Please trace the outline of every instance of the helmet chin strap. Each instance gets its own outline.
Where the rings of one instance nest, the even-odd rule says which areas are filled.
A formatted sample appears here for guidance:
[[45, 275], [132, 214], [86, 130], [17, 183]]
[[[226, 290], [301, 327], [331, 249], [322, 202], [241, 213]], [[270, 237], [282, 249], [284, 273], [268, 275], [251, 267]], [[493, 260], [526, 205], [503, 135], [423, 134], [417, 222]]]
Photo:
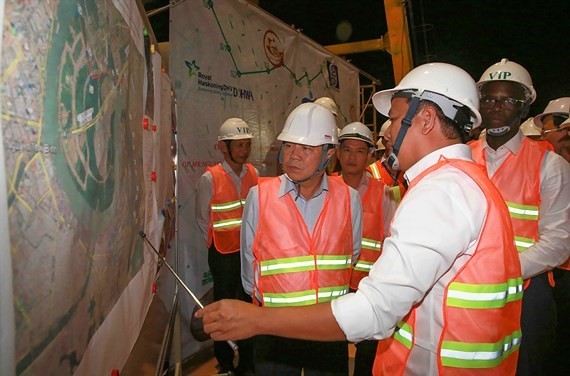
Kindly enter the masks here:
[[405, 116], [402, 121], [397, 137], [392, 149], [392, 152], [387, 159], [386, 162], [393, 170], [400, 170], [398, 155], [405, 136], [408, 130], [411, 126], [413, 117], [414, 117], [420, 102], [420, 97], [414, 97], [411, 101]]
[[241, 164], [235, 160], [232, 154], [231, 149], [231, 145], [230, 147], [231, 141], [232, 140], [225, 140], [226, 146], [227, 151], [231, 161], [237, 164]]
[[[308, 177], [304, 179], [300, 180], [294, 180], [289, 177], [287, 173], [285, 173], [286, 178], [294, 184], [296, 189], [296, 195], [295, 200], [297, 200], [300, 195], [300, 185], [305, 182], [313, 178], [326, 169], [332, 158], [332, 156], [326, 159], [326, 154], [329, 149], [328, 145], [322, 145], [322, 150], [319, 165], [315, 172]], [[282, 144], [279, 151], [278, 156], [278, 160], [279, 164], [283, 164], [283, 144]]]
[[498, 137], [502, 136], [508, 133], [516, 124], [520, 124], [521, 122], [521, 116], [516, 117], [518, 118], [513, 119], [513, 121], [508, 125], [496, 128], [488, 128], [487, 127], [486, 132], [489, 136]]

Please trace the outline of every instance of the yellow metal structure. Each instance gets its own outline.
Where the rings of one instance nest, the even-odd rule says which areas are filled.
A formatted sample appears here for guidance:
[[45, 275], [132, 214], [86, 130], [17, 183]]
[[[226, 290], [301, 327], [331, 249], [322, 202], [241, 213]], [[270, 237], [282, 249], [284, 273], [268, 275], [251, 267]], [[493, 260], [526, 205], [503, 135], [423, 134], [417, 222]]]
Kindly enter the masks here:
[[345, 55], [366, 52], [370, 51], [385, 50], [385, 46], [383, 38], [377, 39], [362, 41], [325, 46], [326, 49], [335, 54], [340, 56]]
[[384, 4], [387, 23], [388, 31], [383, 37], [376, 39], [347, 43], [338, 44], [325, 46], [325, 48], [335, 54], [340, 56], [365, 52], [383, 50], [391, 54], [395, 81], [396, 85], [413, 67], [412, 53], [410, 44], [409, 31], [406, 14], [406, 9], [402, 0], [384, 0]]
[[410, 44], [409, 31], [406, 14], [406, 10], [402, 0], [384, 0], [385, 11], [388, 29], [386, 44], [386, 51], [390, 53], [392, 57], [392, 61], [395, 83], [398, 84], [403, 77], [413, 68], [413, 64], [411, 48]]

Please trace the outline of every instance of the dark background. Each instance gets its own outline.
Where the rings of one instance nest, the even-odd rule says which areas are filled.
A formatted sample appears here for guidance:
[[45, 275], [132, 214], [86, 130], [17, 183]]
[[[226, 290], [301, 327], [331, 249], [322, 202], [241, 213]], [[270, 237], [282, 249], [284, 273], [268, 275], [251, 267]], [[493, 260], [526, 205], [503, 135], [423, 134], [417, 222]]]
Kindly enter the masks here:
[[[406, 4], [415, 66], [428, 62], [447, 62], [465, 69], [477, 81], [486, 68], [505, 57], [522, 65], [531, 73], [538, 98], [531, 108], [531, 115], [540, 114], [550, 100], [564, 96], [570, 96], [570, 0], [470, 0], [408, 0]], [[321, 45], [327, 45], [380, 38], [387, 32], [383, 0], [259, 0], [259, 7], [288, 24], [298, 29]], [[382, 89], [395, 86], [390, 56], [385, 50], [344, 56], [355, 66], [380, 80]], [[149, 17], [159, 43], [168, 40], [169, 11]], [[336, 39], [336, 27], [342, 21], [348, 21], [352, 26], [352, 34], [347, 41]], [[146, 10], [152, 10], [168, 4], [168, 0], [142, 0]]]

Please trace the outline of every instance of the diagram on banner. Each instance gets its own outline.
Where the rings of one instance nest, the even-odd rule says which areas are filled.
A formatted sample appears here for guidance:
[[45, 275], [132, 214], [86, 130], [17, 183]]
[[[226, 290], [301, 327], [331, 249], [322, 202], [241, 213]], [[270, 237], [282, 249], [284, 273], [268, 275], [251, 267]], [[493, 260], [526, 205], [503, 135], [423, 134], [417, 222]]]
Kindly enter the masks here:
[[3, 134], [6, 151], [9, 221], [14, 277], [14, 298], [16, 309], [16, 373], [71, 374], [78, 365], [89, 341], [114, 305], [124, 288], [142, 265], [142, 243], [136, 233], [144, 224], [144, 184], [141, 164], [136, 162], [141, 155], [142, 90], [144, 63], [130, 36], [128, 25], [111, 1], [64, 0], [50, 1], [7, 2], [5, 21], [9, 19], [10, 31], [4, 34], [3, 55]]
[[[219, 30], [224, 42], [220, 44], [220, 49], [228, 52], [235, 68], [231, 73], [232, 77], [241, 77], [245, 75], [262, 74], [270, 74], [274, 69], [282, 68], [287, 70], [297, 86], [301, 86], [305, 81], [310, 89], [313, 81], [320, 77], [322, 77], [328, 89], [330, 88], [323, 71], [323, 64], [327, 63], [326, 61], [321, 65], [319, 70], [310, 75], [305, 69], [300, 76], [296, 73], [284, 63], [285, 53], [285, 44], [273, 30], [268, 30], [264, 33], [263, 44], [265, 55], [268, 61], [263, 63], [263, 68], [259, 67], [256, 61], [257, 68], [252, 70], [242, 70], [236, 60], [232, 46], [226, 36], [227, 34], [222, 27], [222, 23], [216, 14], [213, 0], [204, 0], [203, 4], [205, 8], [211, 10], [216, 20]], [[238, 52], [243, 52], [239, 44], [237, 44]], [[229, 21], [230, 27], [234, 28], [233, 22]], [[245, 25], [244, 19], [240, 21]], [[255, 54], [253, 47], [251, 52]]]

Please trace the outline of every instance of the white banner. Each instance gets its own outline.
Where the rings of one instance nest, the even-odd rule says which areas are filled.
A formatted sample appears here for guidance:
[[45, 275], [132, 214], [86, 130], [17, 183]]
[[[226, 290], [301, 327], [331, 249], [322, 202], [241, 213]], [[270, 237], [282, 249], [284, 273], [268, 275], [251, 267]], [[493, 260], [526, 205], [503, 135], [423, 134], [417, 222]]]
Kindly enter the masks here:
[[[199, 295], [205, 295], [212, 286], [207, 264], [207, 252], [195, 226], [194, 215], [194, 185], [207, 167], [222, 161], [222, 154], [216, 150], [218, 129], [226, 118], [241, 117], [248, 123], [254, 136], [250, 160], [264, 177], [275, 175], [278, 146], [275, 141], [289, 112], [301, 103], [325, 96], [333, 98], [341, 110], [339, 126], [356, 120], [359, 113], [359, 75], [357, 69], [282, 22], [244, 1], [228, 0], [181, 1], [171, 7], [170, 50], [170, 69], [178, 101], [178, 130], [179, 235], [182, 266], [187, 283]], [[195, 352], [202, 346], [192, 338], [185, 342], [184, 355]], [[187, 310], [184, 317], [190, 320], [190, 312], [195, 305], [190, 302], [182, 307]]]

